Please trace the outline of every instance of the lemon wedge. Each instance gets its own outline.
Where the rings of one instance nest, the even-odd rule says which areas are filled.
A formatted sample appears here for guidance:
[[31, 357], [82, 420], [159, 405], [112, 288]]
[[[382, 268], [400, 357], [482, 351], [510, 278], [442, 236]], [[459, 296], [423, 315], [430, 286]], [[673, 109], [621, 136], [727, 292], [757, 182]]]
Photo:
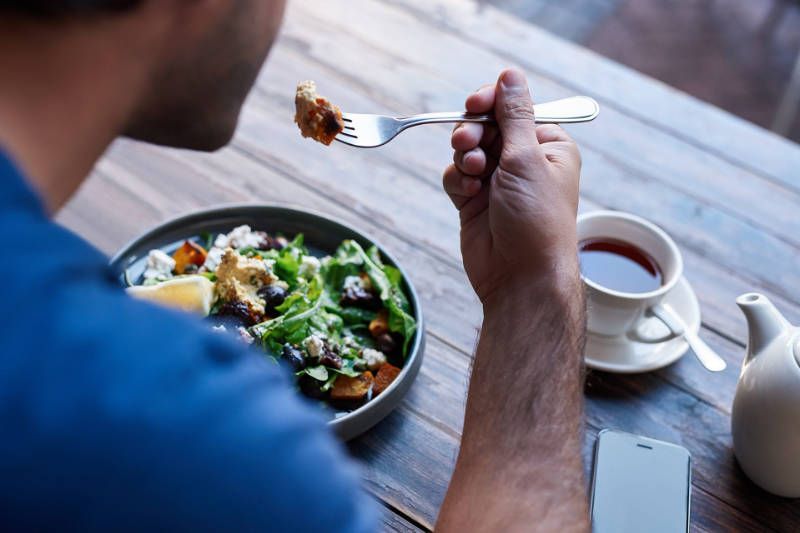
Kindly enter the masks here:
[[139, 286], [133, 286], [126, 289], [127, 293], [136, 298], [153, 302], [169, 307], [206, 316], [209, 314], [214, 298], [214, 284], [204, 276], [190, 275], [167, 280], [153, 285]]

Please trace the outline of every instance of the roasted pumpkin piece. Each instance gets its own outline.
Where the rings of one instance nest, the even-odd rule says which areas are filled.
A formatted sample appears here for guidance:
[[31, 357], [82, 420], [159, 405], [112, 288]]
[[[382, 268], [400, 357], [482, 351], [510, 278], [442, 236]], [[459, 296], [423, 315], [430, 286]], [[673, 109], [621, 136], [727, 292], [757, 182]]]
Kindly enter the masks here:
[[172, 255], [175, 262], [174, 273], [179, 275], [189, 273], [187, 270], [193, 264], [196, 270], [205, 263], [207, 252], [203, 247], [187, 239], [179, 249]]
[[386, 309], [381, 309], [378, 313], [376, 317], [370, 322], [369, 327], [369, 331], [373, 338], [376, 338], [384, 334], [389, 332], [388, 317], [388, 313]]
[[350, 377], [343, 375], [338, 376], [331, 391], [330, 397], [334, 400], [351, 401], [359, 401], [365, 398], [373, 384], [374, 378], [371, 372], [366, 371], [356, 377]]
[[379, 369], [375, 377], [373, 388], [373, 396], [376, 396], [383, 392], [397, 377], [400, 373], [401, 369], [388, 363], [384, 363]]

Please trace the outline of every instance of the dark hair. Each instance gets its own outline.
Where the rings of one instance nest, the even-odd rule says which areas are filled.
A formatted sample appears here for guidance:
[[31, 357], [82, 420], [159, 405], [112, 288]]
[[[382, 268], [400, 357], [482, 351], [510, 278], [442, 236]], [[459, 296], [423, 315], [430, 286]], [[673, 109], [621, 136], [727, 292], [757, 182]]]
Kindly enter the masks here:
[[42, 16], [53, 16], [75, 14], [85, 14], [106, 11], [122, 11], [132, 8], [141, 3], [141, 0], [19, 0], [0, 0], [0, 12], [15, 12], [23, 14]]

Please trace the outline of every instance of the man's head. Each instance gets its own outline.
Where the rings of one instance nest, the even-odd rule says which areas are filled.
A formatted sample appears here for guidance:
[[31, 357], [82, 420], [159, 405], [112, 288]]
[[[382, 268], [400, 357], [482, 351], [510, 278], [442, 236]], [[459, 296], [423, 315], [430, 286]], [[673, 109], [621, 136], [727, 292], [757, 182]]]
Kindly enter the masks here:
[[129, 44], [130, 56], [123, 60], [145, 66], [148, 74], [123, 133], [133, 138], [165, 145], [203, 150], [213, 150], [225, 145], [233, 135], [241, 107], [276, 36], [282, 16], [285, 0], [0, 0], [0, 16], [14, 14], [49, 25], [57, 32], [59, 24], [106, 24], [124, 21], [128, 26], [140, 24], [143, 43], [109, 43], [109, 47]]

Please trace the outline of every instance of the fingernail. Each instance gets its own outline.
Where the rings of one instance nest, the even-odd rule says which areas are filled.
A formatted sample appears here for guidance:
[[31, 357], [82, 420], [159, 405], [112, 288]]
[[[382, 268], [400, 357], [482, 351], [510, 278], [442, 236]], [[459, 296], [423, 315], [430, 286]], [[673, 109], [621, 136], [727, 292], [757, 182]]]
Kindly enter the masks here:
[[491, 90], [493, 88], [490, 86], [483, 86], [475, 91], [475, 94], [478, 95]]
[[500, 80], [500, 83], [503, 90], [507, 92], [520, 92], [524, 90], [526, 86], [526, 82], [524, 74], [517, 69], [508, 69], [503, 74]]

